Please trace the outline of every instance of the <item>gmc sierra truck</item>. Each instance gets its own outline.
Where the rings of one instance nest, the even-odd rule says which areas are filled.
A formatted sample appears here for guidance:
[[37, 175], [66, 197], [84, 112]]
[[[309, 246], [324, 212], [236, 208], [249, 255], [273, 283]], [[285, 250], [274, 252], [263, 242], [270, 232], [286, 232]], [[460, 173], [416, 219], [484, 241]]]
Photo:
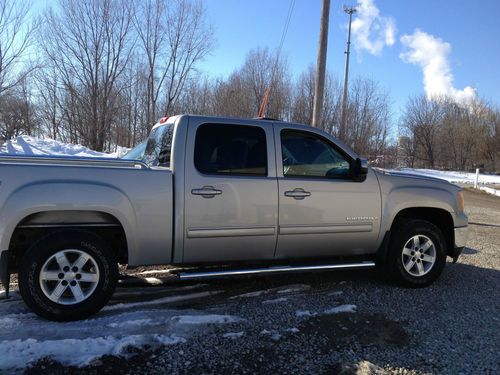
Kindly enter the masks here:
[[447, 256], [457, 259], [465, 245], [468, 225], [461, 188], [441, 180], [401, 175], [372, 169], [347, 146], [327, 133], [313, 127], [265, 119], [250, 120], [183, 115], [162, 119], [153, 129], [139, 160], [0, 156], [0, 277], [8, 293], [10, 274], [17, 272], [20, 293], [28, 307], [44, 318], [62, 321], [81, 319], [99, 311], [113, 295], [118, 276], [118, 264], [139, 265], [171, 264], [185, 268], [176, 277], [187, 279], [280, 272], [378, 267], [399, 284], [409, 287], [427, 286], [438, 278], [445, 266]]

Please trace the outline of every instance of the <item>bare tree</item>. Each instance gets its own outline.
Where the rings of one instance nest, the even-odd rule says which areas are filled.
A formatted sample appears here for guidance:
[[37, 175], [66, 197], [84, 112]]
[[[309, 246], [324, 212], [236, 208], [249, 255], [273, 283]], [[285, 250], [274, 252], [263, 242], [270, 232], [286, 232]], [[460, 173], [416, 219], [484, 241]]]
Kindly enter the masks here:
[[436, 166], [436, 144], [438, 132], [443, 119], [443, 109], [439, 101], [427, 99], [424, 95], [410, 98], [408, 102], [402, 119], [403, 127], [407, 133], [414, 141], [417, 148], [417, 152], [418, 158], [426, 162], [426, 166], [433, 168]]
[[[312, 124], [313, 109], [315, 78], [315, 68], [311, 64], [308, 69], [299, 76], [294, 88], [293, 97], [293, 102], [292, 117], [293, 121], [305, 124]], [[335, 135], [340, 118], [341, 88], [338, 79], [329, 72], [327, 72], [325, 85], [322, 116], [319, 127], [328, 132]]]
[[387, 140], [390, 114], [389, 109], [389, 99], [387, 94], [374, 80], [358, 78], [353, 81], [349, 90], [349, 97], [347, 110], [346, 137], [343, 141], [353, 148], [357, 152], [374, 160], [384, 152]]
[[288, 67], [286, 60], [282, 57], [276, 58], [276, 53], [272, 53], [266, 48], [258, 48], [250, 51], [247, 55], [244, 63], [242, 67], [238, 72], [241, 78], [244, 89], [249, 98], [253, 113], [249, 116], [253, 117], [258, 114], [261, 103], [267, 90], [270, 89], [267, 110], [267, 116], [287, 120], [290, 116], [289, 110], [291, 102], [291, 88]]
[[197, 63], [209, 53], [213, 46], [213, 32], [210, 26], [206, 24], [205, 10], [201, 2], [197, 1], [181, 0], [175, 0], [170, 3], [170, 7], [167, 8], [167, 16], [166, 20], [167, 28], [167, 39], [166, 64], [160, 69], [164, 72], [166, 81], [165, 94], [165, 112], [170, 113], [171, 107], [181, 92], [187, 79]]
[[60, 0], [58, 12], [50, 9], [44, 14], [45, 28], [41, 43], [46, 56], [55, 68], [68, 94], [72, 96], [70, 103], [76, 103], [84, 118], [77, 131], [85, 144], [97, 150], [103, 150], [113, 117], [116, 113], [116, 99], [121, 89], [119, 79], [127, 64], [131, 52], [130, 35], [131, 16], [129, 4], [125, 1], [113, 0], [92, 1]]
[[37, 23], [29, 23], [29, 14], [31, 7], [31, 1], [0, 0], [0, 95], [7, 90], [14, 87], [24, 79], [32, 71], [33, 67], [27, 64], [26, 57], [29, 49], [32, 44], [34, 34], [37, 29]]
[[181, 93], [185, 83], [197, 63], [206, 56], [213, 46], [213, 33], [210, 26], [205, 23], [205, 10], [200, 2], [189, 0], [176, 0], [167, 2], [163, 0], [146, 0], [139, 5], [139, 11], [135, 13], [133, 20], [139, 40], [147, 61], [146, 122], [151, 125], [157, 120], [160, 97], [164, 98], [165, 111], [169, 113]]

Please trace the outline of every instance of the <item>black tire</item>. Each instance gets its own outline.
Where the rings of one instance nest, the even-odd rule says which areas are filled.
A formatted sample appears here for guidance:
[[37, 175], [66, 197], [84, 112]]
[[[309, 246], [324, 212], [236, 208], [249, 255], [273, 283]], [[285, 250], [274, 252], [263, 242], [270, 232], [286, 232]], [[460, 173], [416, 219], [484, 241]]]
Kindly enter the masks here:
[[[427, 221], [419, 219], [400, 219], [393, 228], [387, 256], [387, 268], [392, 280], [402, 286], [413, 288], [425, 287], [431, 284], [441, 275], [446, 263], [446, 241], [440, 229], [433, 224]], [[435, 253], [435, 259], [434, 264], [430, 267], [426, 274], [419, 276], [415, 276], [405, 269], [403, 261], [403, 250], [408, 241], [413, 237], [418, 235], [428, 237], [434, 245]]]
[[[108, 245], [102, 238], [91, 232], [82, 230], [61, 230], [49, 234], [32, 245], [23, 256], [19, 270], [19, 289], [24, 302], [38, 315], [49, 320], [60, 321], [69, 321], [83, 319], [97, 312], [109, 301], [116, 287], [118, 275], [118, 266], [116, 256]], [[42, 283], [39, 277], [43, 266], [54, 254], [67, 249], [77, 250], [90, 255], [97, 266], [98, 270], [97, 284], [84, 300], [69, 305], [53, 302], [42, 290]]]

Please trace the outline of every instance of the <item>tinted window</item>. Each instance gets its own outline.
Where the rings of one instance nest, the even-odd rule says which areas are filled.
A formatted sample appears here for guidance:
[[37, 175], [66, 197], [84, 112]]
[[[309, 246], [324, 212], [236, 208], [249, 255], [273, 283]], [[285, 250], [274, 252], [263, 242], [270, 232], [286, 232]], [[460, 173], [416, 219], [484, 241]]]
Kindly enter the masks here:
[[290, 130], [283, 130], [281, 134], [283, 169], [283, 174], [287, 177], [310, 177], [343, 178], [350, 176], [350, 165], [347, 159], [338, 151], [325, 139], [314, 134], [300, 131]]
[[260, 127], [236, 125], [214, 124], [204, 124], [198, 127], [196, 135], [194, 160], [196, 168], [202, 173], [207, 174], [225, 174], [244, 175], [267, 176], [267, 157], [266, 136], [264, 130]]
[[150, 165], [156, 165], [169, 166], [170, 162], [171, 151], [173, 132], [173, 124], [166, 124], [153, 129], [148, 139], [144, 154], [144, 162]]

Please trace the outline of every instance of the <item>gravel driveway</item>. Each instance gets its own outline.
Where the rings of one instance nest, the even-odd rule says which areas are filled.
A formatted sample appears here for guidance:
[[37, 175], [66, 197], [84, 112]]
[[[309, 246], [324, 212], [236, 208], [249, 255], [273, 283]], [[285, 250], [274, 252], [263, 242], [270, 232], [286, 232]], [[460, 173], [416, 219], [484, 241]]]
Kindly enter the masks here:
[[[220, 280], [192, 286], [199, 292], [211, 292], [205, 298], [180, 300], [172, 299], [157, 307], [183, 313], [233, 317], [222, 324], [207, 324], [201, 329], [192, 329], [188, 336], [172, 345], [128, 350], [127, 359], [117, 356], [106, 356], [84, 367], [65, 366], [48, 359], [39, 360], [27, 373], [94, 374], [129, 373], [152, 374], [176, 373], [187, 374], [295, 373], [302, 374], [362, 374], [422, 374], [500, 374], [500, 198], [466, 190], [465, 199], [471, 225], [468, 246], [457, 264], [449, 263], [439, 281], [425, 289], [403, 289], [387, 284], [373, 272], [333, 272]], [[111, 303], [151, 301], [174, 294], [191, 292], [178, 287], [119, 288]]]

